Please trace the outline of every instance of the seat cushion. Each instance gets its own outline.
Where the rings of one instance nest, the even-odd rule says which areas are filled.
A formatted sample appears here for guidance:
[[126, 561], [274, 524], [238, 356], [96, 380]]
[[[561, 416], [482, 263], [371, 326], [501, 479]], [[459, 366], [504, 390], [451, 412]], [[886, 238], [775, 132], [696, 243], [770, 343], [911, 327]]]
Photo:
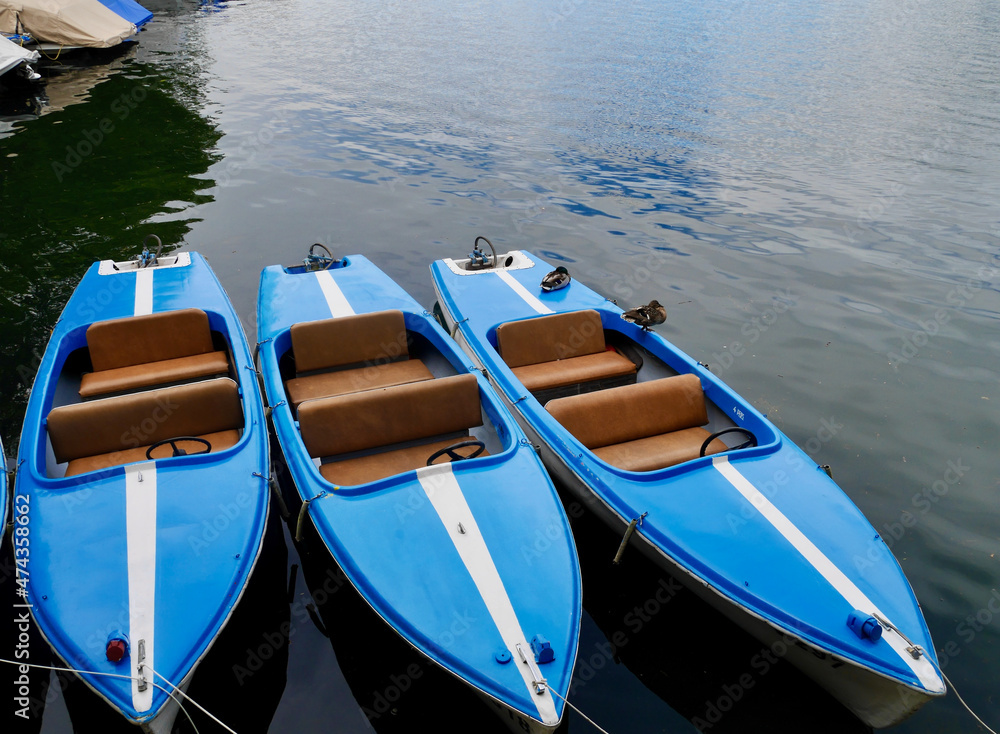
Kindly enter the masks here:
[[[321, 475], [330, 482], [342, 486], [365, 484], [419, 468], [427, 465], [427, 459], [438, 450], [472, 438], [471, 436], [465, 436], [436, 441], [430, 443], [323, 464], [320, 468]], [[467, 455], [473, 452], [475, 447], [468, 447], [457, 450], [460, 454]], [[435, 460], [435, 464], [451, 461], [446, 455]], [[489, 454], [484, 451], [480, 456]]]
[[[661, 469], [698, 458], [701, 445], [710, 436], [710, 432], [700, 427], [695, 427], [594, 449], [594, 453], [597, 457], [614, 466], [628, 471], [645, 472]], [[706, 451], [706, 455], [727, 451], [727, 446], [719, 439], [714, 439]]]
[[295, 409], [304, 401], [420, 381], [433, 379], [433, 375], [422, 361], [415, 359], [323, 373], [294, 378], [287, 381], [285, 386], [289, 402]]
[[704, 425], [708, 422], [706, 405], [700, 381], [696, 375], [686, 374], [551, 400], [545, 405], [550, 414], [587, 448], [594, 449]]
[[[147, 460], [146, 453], [148, 446], [143, 446], [73, 460], [68, 463], [65, 477], [73, 476], [84, 473]], [[230, 430], [202, 435], [198, 437], [209, 441], [213, 453], [234, 446], [240, 439], [240, 430]], [[201, 453], [205, 448], [202, 444], [195, 442], [180, 442], [178, 447], [190, 453]], [[160, 459], [169, 457], [173, 454], [170, 445], [163, 445], [152, 452], [152, 459]]]
[[464, 431], [483, 424], [476, 375], [467, 373], [459, 375], [306, 401], [299, 406], [298, 419], [303, 442], [310, 456], [318, 458], [360, 451]]
[[227, 355], [220, 351], [201, 354], [92, 372], [83, 374], [79, 392], [81, 397], [88, 398], [147, 387], [228, 374], [229, 366]]
[[514, 368], [512, 371], [530, 393], [570, 385], [636, 374], [636, 366], [630, 359], [614, 351], [602, 351], [597, 353], [553, 361], [530, 364]]
[[207, 313], [199, 309], [184, 309], [92, 323], [87, 332], [87, 340], [94, 372], [206, 353], [214, 351]]
[[293, 324], [290, 333], [297, 374], [319, 370], [368, 362], [384, 363], [409, 356], [404, 317], [401, 311], [390, 310]]
[[544, 316], [502, 324], [497, 328], [496, 335], [498, 352], [508, 366], [512, 368], [603, 352], [605, 348], [604, 332], [599, 314], [592, 309]]
[[60, 463], [148, 446], [162, 439], [180, 436], [199, 436], [243, 428], [242, 404], [238, 386], [229, 378], [205, 381], [57, 407], [49, 412], [46, 424], [56, 461]]

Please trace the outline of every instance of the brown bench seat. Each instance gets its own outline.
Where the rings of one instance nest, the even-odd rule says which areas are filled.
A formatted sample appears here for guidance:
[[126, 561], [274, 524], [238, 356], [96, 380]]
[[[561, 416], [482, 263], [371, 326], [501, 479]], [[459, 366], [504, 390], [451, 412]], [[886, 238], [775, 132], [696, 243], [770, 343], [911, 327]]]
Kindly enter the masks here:
[[[65, 477], [145, 460], [147, 448], [160, 440], [185, 436], [195, 436], [210, 441], [212, 453], [231, 447], [239, 441], [244, 422], [239, 390], [235, 382], [227, 377], [56, 407], [50, 411], [46, 423], [55, 458], [58, 463], [68, 462]], [[153, 459], [171, 457], [172, 447], [165, 445], [153, 451]], [[203, 444], [190, 442], [180, 447], [192, 453], [204, 451]]]
[[630, 359], [606, 346], [600, 315], [594, 309], [550, 315], [502, 324], [496, 331], [498, 352], [522, 384], [542, 402], [549, 397], [566, 394], [565, 388], [576, 386], [568, 394], [635, 382], [637, 367]]
[[409, 359], [408, 342], [402, 311], [387, 311], [294, 324], [290, 332], [297, 376], [284, 383], [289, 402], [294, 410], [305, 401], [432, 379], [433, 375], [420, 359]]
[[483, 425], [477, 380], [472, 373], [453, 376], [313, 400], [301, 404], [298, 412], [299, 426], [305, 447], [312, 459], [333, 458], [320, 466], [320, 473], [326, 480], [339, 485], [365, 484], [425, 466], [430, 455], [439, 449], [470, 438], [469, 429]]
[[214, 349], [207, 313], [198, 309], [185, 309], [92, 323], [86, 334], [93, 371], [82, 376], [79, 394], [85, 399], [132, 390], [196, 379], [226, 375], [230, 369], [226, 353]]
[[[630, 471], [645, 472], [664, 468], [697, 458], [701, 445], [711, 435], [703, 426], [708, 423], [707, 408], [700, 381], [694, 374], [676, 376], [552, 400], [545, 406], [552, 416], [598, 457], [613, 466]], [[719, 439], [714, 439], [705, 454], [719, 453], [729, 448]]]

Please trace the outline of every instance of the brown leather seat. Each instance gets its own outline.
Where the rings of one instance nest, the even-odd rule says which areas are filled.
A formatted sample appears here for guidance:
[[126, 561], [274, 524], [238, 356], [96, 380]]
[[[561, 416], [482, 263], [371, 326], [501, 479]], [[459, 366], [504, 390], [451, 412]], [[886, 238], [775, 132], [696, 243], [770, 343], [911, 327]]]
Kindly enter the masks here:
[[[599, 458], [616, 467], [630, 471], [653, 471], [697, 458], [701, 445], [711, 434], [701, 427], [708, 423], [707, 409], [700, 381], [694, 374], [676, 376], [552, 400], [545, 406], [551, 415]], [[714, 439], [705, 454], [712, 454], [727, 450], [727, 446], [719, 439]]]
[[366, 390], [433, 379], [433, 375], [421, 360], [409, 358], [408, 339], [402, 312], [397, 310], [386, 311], [294, 324], [290, 331], [297, 376], [287, 381], [285, 385], [289, 402], [294, 410], [305, 401]]
[[[68, 462], [66, 477], [144, 460], [147, 448], [160, 440], [184, 436], [195, 436], [210, 441], [212, 453], [235, 445], [239, 440], [244, 422], [239, 390], [235, 382], [227, 377], [56, 407], [50, 412], [45, 423], [57, 463]], [[171, 455], [171, 447], [165, 446], [154, 451], [153, 458], [165, 458]], [[204, 450], [203, 444], [193, 442], [181, 447], [193, 453]]]
[[333, 458], [332, 462], [322, 464], [320, 470], [323, 478], [340, 485], [364, 484], [424, 466], [430, 455], [439, 449], [470, 438], [467, 430], [482, 424], [478, 383], [473, 373], [447, 377], [335, 396], [304, 402], [299, 406], [298, 417], [302, 439], [311, 458]]
[[86, 399], [130, 390], [228, 374], [229, 365], [226, 353], [214, 349], [207, 313], [198, 309], [184, 309], [96, 322], [87, 329], [87, 341], [94, 372], [83, 374], [79, 394]]
[[506, 323], [498, 327], [496, 334], [498, 351], [517, 378], [542, 402], [543, 398], [539, 393], [572, 385], [585, 385], [607, 380], [617, 380], [619, 384], [635, 381], [637, 367], [630, 359], [615, 351], [607, 349], [600, 315], [593, 310], [563, 313]]

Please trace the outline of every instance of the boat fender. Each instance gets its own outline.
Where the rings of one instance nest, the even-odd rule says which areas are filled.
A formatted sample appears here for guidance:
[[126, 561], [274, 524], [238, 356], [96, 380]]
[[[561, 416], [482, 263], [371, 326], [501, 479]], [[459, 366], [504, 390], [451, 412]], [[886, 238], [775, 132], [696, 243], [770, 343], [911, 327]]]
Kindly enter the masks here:
[[107, 660], [113, 663], [119, 663], [127, 657], [129, 648], [128, 638], [121, 630], [117, 630], [110, 633], [106, 645], [106, 656]]
[[552, 662], [555, 658], [550, 642], [545, 637], [540, 634], [536, 634], [532, 639], [530, 643], [533, 652], [537, 663], [542, 664]]
[[882, 636], [883, 629], [878, 620], [874, 617], [858, 610], [854, 610], [848, 615], [847, 624], [859, 638], [877, 642]]

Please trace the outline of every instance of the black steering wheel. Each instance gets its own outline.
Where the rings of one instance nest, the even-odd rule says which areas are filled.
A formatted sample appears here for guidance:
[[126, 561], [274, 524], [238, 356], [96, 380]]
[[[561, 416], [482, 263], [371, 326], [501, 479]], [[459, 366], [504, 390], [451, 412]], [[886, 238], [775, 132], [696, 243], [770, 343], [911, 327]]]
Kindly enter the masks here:
[[[303, 260], [307, 271], [325, 270], [338, 261], [333, 255], [329, 248], [321, 243], [315, 243], [310, 248], [307, 257]], [[322, 253], [316, 254], [316, 248], [322, 249]]]
[[[485, 449], [485, 445], [482, 441], [475, 439], [470, 439], [459, 442], [441, 449], [433, 453], [427, 460], [427, 466], [433, 465], [434, 460], [445, 454], [451, 457], [451, 461], [460, 461], [474, 458], [482, 454]], [[474, 446], [478, 447], [470, 455], [464, 455], [457, 453], [457, 449], [469, 446]]]
[[712, 434], [706, 438], [699, 451], [699, 457], [704, 457], [707, 449], [711, 442], [723, 435], [734, 432], [738, 432], [743, 434], [748, 437], [748, 440], [738, 446], [732, 447], [726, 450], [736, 450], [751, 447], [756, 447], [758, 444], [757, 440], [753, 433], [744, 428], [738, 427], [731, 427]]
[[187, 451], [178, 447], [176, 442], [185, 441], [192, 441], [204, 444], [205, 450], [201, 451], [197, 451], [190, 455], [197, 455], [211, 453], [211, 443], [207, 440], [199, 437], [189, 436], [182, 436], [161, 440], [156, 442], [146, 449], [146, 459], [153, 459], [152, 454], [153, 450], [163, 445], [169, 444], [172, 448], [172, 457], [189, 455]]

